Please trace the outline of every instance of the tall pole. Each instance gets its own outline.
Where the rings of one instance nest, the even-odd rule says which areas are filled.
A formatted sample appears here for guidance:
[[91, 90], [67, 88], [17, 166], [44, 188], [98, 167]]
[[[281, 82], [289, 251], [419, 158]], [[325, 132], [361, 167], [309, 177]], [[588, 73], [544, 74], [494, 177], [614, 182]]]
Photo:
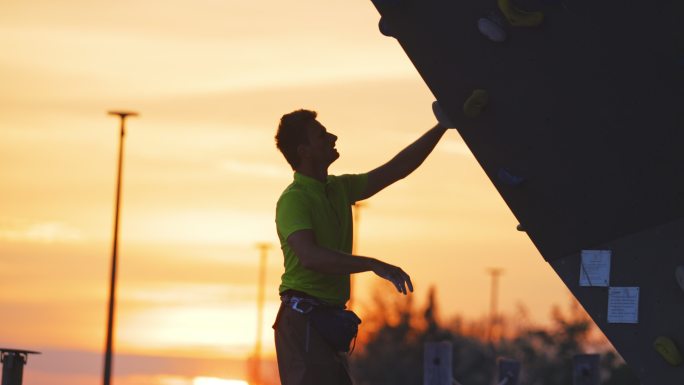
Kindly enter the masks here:
[[255, 346], [253, 369], [253, 385], [261, 385], [261, 357], [262, 341], [261, 341], [263, 322], [263, 314], [265, 290], [266, 265], [268, 252], [272, 245], [266, 242], [257, 243], [257, 247], [260, 251], [260, 262], [258, 282], [257, 304], [258, 308], [257, 319], [257, 330]]
[[[357, 202], [352, 206], [354, 207], [353, 214], [353, 221], [352, 244], [352, 254], [356, 255], [357, 251], [358, 239], [358, 232], [361, 216], [361, 209], [368, 204], [361, 202]], [[350, 298], [348, 302], [348, 307], [351, 309], [354, 301], [354, 276], [352, 273], [350, 276]]]
[[128, 116], [139, 116], [134, 112], [110, 111], [107, 114], [120, 117], [120, 135], [116, 193], [115, 208], [114, 233], [113, 238], [112, 259], [109, 297], [108, 316], [105, 358], [103, 376], [103, 385], [109, 385], [111, 381], [112, 355], [113, 353], [113, 339], [116, 284], [117, 266], [118, 244], [119, 219], [123, 156], [123, 148], [125, 132], [125, 121]]
[[500, 276], [503, 272], [503, 269], [499, 268], [491, 268], [487, 270], [491, 277], [490, 302], [490, 316], [488, 332], [488, 339], [490, 343], [493, 343], [494, 334], [493, 336], [494, 327], [498, 322], [498, 280]]

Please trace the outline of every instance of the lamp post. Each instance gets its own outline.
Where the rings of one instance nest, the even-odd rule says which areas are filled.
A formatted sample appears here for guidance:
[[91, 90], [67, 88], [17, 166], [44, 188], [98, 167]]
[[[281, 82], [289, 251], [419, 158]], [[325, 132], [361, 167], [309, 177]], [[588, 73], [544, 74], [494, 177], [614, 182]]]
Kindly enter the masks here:
[[113, 350], [113, 338], [114, 320], [117, 264], [118, 246], [119, 218], [123, 153], [123, 148], [125, 132], [125, 121], [127, 117], [139, 116], [136, 112], [114, 111], [108, 111], [108, 115], [118, 116], [120, 119], [120, 134], [118, 163], [114, 226], [111, 272], [109, 296], [106, 347], [103, 376], [103, 385], [109, 385], [111, 381], [112, 356]]
[[498, 280], [500, 276], [503, 272], [503, 269], [499, 268], [491, 268], [487, 270], [491, 277], [490, 305], [490, 316], [488, 332], [488, 338], [489, 342], [493, 344], [494, 335], [494, 331], [495, 325], [499, 325], [498, 314]]
[[[353, 206], [353, 220], [352, 243], [352, 255], [356, 255], [357, 251], [359, 227], [360, 223], [361, 215], [361, 209], [367, 206], [367, 204], [363, 202], [356, 202]], [[348, 308], [351, 309], [353, 305], [354, 301], [354, 284], [355, 279], [354, 274], [350, 274], [350, 298], [348, 302]]]
[[252, 373], [254, 385], [261, 385], [261, 352], [262, 344], [261, 339], [263, 323], [263, 313], [265, 289], [266, 264], [268, 252], [272, 245], [266, 242], [263, 242], [256, 245], [260, 252], [260, 259], [258, 285], [257, 302], [258, 309], [257, 318], [257, 330]]

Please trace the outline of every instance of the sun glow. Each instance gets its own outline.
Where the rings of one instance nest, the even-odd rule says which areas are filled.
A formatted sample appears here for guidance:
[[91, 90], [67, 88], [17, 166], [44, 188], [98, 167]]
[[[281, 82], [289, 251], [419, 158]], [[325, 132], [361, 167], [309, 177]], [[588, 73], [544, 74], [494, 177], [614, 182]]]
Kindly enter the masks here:
[[[177, 297], [181, 302], [174, 304], [163, 304], [149, 305], [145, 308], [121, 314], [119, 338], [120, 345], [129, 351], [140, 353], [150, 353], [162, 351], [173, 351], [198, 357], [233, 356], [242, 356], [253, 347], [256, 335], [256, 306], [250, 299], [245, 300], [218, 298], [212, 298], [209, 291], [203, 297], [200, 293], [209, 287], [199, 287], [195, 292], [186, 288], [185, 298], [180, 293]], [[273, 334], [270, 325], [275, 318], [279, 302], [268, 301], [265, 307], [264, 322], [262, 329], [262, 339], [267, 354], [273, 343]], [[158, 294], [153, 291], [141, 293], [152, 295]]]
[[195, 377], [192, 384], [195, 385], [249, 385], [249, 383], [245, 381], [241, 380], [222, 379], [213, 377]]

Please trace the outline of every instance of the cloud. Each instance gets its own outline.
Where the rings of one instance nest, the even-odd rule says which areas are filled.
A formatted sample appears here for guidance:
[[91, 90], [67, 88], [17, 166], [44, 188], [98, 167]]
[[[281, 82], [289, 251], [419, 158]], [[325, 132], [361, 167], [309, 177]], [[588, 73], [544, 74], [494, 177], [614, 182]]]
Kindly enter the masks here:
[[[462, 156], [472, 157], [472, 153], [466, 144], [460, 137], [454, 139], [454, 134], [447, 132], [446, 136], [442, 138], [435, 148], [436, 151]], [[418, 139], [419, 134], [411, 132], [405, 132], [385, 131], [384, 136], [397, 144], [406, 145]]]
[[[0, 60], [2, 67], [21, 69], [21, 83], [12, 77], [15, 71], [0, 74], [5, 81], [11, 82], [7, 92], [12, 95], [19, 93], [22, 99], [35, 100], [36, 94], [50, 93], [50, 99], [69, 100], [91, 98], [105, 88], [108, 95], [123, 98], [146, 96], [153, 97], [194, 92], [240, 91], [278, 87], [343, 83], [356, 80], [399, 79], [415, 76], [415, 71], [409, 60], [393, 45], [382, 39], [365, 39], [360, 36], [338, 40], [335, 44], [329, 44], [333, 36], [327, 35], [282, 37], [278, 40], [257, 35], [241, 35], [240, 39], [179, 38], [172, 34], [151, 34], [129, 29], [101, 30], [92, 26], [78, 28], [46, 25], [0, 26], [0, 31], [9, 43], [0, 43], [0, 47], [14, 53]], [[54, 85], [63, 84], [67, 78], [71, 87], [57, 89]], [[283, 44], [290, 41], [306, 41], [302, 44]], [[41, 79], [40, 83], [33, 81], [37, 76]], [[39, 55], [35, 47], [41, 47]]]
[[273, 214], [270, 207], [263, 211], [217, 208], [212, 206], [207, 208], [176, 209], [172, 210], [164, 209], [158, 212], [132, 213], [122, 231], [122, 238], [130, 242], [157, 243], [165, 244], [172, 243], [188, 243], [200, 245], [250, 245], [265, 239], [272, 239], [275, 235]]
[[129, 301], [133, 301], [145, 304], [149, 306], [177, 306], [181, 305], [194, 306], [202, 304], [224, 306], [228, 299], [232, 300], [236, 299], [243, 300], [246, 298], [256, 297], [256, 287], [252, 283], [248, 286], [243, 285], [225, 284], [169, 283], [168, 284], [146, 285], [139, 287], [128, 288], [122, 291], [122, 297]]
[[457, 140], [446, 138], [438, 145], [439, 150], [447, 153], [464, 156], [472, 156], [472, 153], [465, 143], [461, 140]]
[[266, 163], [248, 162], [232, 160], [228, 160], [221, 163], [220, 168], [234, 174], [265, 177], [270, 178], [287, 180], [290, 178], [290, 174], [287, 169], [281, 165], [276, 166], [275, 164]]
[[12, 219], [2, 218], [0, 221], [0, 239], [12, 241], [18, 241], [41, 242], [45, 243], [64, 242], [68, 243], [81, 241], [84, 237], [80, 230], [65, 223], [56, 221], [34, 222], [18, 219]]

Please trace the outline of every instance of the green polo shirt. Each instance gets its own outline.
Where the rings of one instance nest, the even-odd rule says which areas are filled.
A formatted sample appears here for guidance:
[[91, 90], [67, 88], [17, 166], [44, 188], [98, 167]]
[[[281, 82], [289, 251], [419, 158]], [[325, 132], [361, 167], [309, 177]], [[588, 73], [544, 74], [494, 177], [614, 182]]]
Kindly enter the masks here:
[[325, 183], [295, 172], [293, 181], [282, 193], [276, 206], [276, 226], [284, 258], [285, 271], [281, 278], [280, 292], [290, 289], [304, 292], [331, 304], [343, 305], [348, 301], [350, 294], [350, 281], [349, 274], [329, 274], [321, 273], [304, 268], [287, 242], [287, 238], [296, 231], [308, 229], [313, 230], [318, 245], [330, 249], [351, 253], [352, 247], [352, 216], [351, 207], [360, 197], [367, 185], [367, 174], [329, 176]]

